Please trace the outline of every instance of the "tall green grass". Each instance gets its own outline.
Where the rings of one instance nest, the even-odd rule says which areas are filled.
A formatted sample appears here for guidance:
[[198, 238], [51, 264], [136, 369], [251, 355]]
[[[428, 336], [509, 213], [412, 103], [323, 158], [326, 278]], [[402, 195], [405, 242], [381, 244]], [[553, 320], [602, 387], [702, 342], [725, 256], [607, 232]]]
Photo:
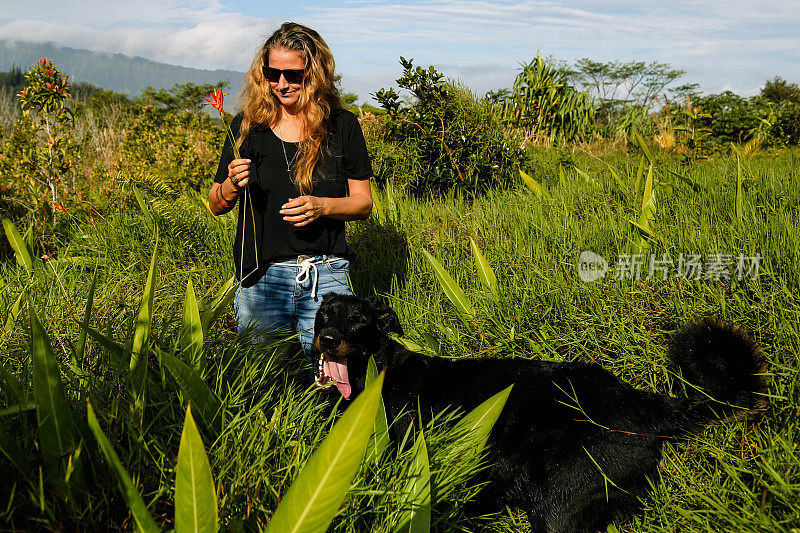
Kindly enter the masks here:
[[[613, 263], [644, 238], [629, 221], [641, 218], [646, 178], [638, 156], [570, 154], [533, 151], [531, 167], [523, 170], [547, 192], [539, 195], [524, 186], [468, 200], [454, 196], [424, 199], [376, 191], [376, 213], [370, 220], [349, 224], [349, 241], [358, 257], [351, 274], [358, 295], [384, 294], [400, 315], [407, 340], [427, 352], [449, 357], [515, 356], [598, 362], [639, 388], [682, 394], [665, 361], [668, 335], [683, 322], [713, 313], [751, 330], [770, 363], [769, 409], [752, 426], [736, 420], [708, 427], [696, 436], [666, 447], [662, 474], [641, 516], [615, 526], [622, 531], [789, 531], [800, 526], [800, 460], [797, 439], [800, 420], [798, 299], [800, 248], [798, 231], [800, 154], [789, 150], [770, 157], [729, 158], [686, 166], [654, 153], [652, 188], [658, 200], [645, 240], [648, 254], [725, 253], [763, 256], [759, 280], [616, 280], [611, 273], [594, 283], [581, 282], [576, 272], [579, 252], [590, 249]], [[86, 399], [152, 517], [165, 527], [174, 527], [175, 468], [189, 400], [209, 458], [222, 529], [264, 529], [287, 491], [338, 418], [335, 409], [307, 384], [298, 344], [276, 339], [264, 345], [247, 336], [237, 339], [225, 288], [232, 275], [233, 217], [212, 218], [199, 199], [181, 195], [171, 207], [141, 194], [152, 224], [137, 204], [125, 205], [105, 220], [76, 221], [72, 239], [48, 259], [0, 263], [0, 348], [5, 356], [0, 363], [0, 470], [9, 481], [0, 488], [0, 528], [22, 530], [59, 528], [116, 529], [132, 526], [130, 511], [87, 426]], [[481, 468], [480, 457], [452, 468], [459, 440], [451, 429], [460, 415], [444, 412], [417, 436], [409, 433], [382, 453], [368, 452], [330, 529], [334, 531], [394, 531], [407, 517], [424, 516], [425, 489], [413, 482], [428, 475], [438, 489], [431, 494], [430, 523], [436, 531], [472, 530], [489, 523], [494, 531], [520, 531], [526, 523], [516, 510], [482, 520], [464, 518], [463, 504], [480, 489], [474, 473]], [[65, 465], [47, 469], [37, 430], [36, 376], [53, 374], [32, 364], [32, 333], [40, 328], [50, 340], [68, 409], [73, 415], [72, 439], [59, 455]], [[130, 386], [126, 345], [135, 335], [150, 270], [153, 296], [145, 368], [146, 391], [137, 407]], [[63, 481], [76, 452], [89, 488], [78, 487], [66, 499], [46, 477], [50, 469]], [[441, 290], [445, 271], [469, 305], [468, 317]], [[152, 270], [155, 245], [153, 226], [159, 227], [158, 253]], [[199, 391], [188, 370], [197, 374], [208, 392]], [[423, 438], [429, 471], [421, 467]], [[19, 227], [19, 241], [36, 238]], [[442, 267], [438, 277], [426, 253]], [[214, 318], [211, 303], [224, 303]], [[422, 495], [414, 502], [398, 493]]]
[[[628, 220], [639, 221], [646, 189], [638, 158], [615, 154], [600, 158], [576, 151], [562, 181], [558, 177], [563, 162], [552, 150], [533, 153], [536, 164], [526, 171], [546, 189], [545, 195], [520, 184], [516, 191], [496, 192], [470, 202], [454, 197], [422, 201], [411, 198], [395, 199], [400, 215], [396, 222], [365, 222], [353, 228], [359, 253], [370, 256], [352, 278], [369, 280], [357, 288], [363, 293], [382, 286], [400, 315], [408, 340], [429, 352], [448, 357], [516, 356], [598, 362], [637, 387], [681, 394], [679, 381], [672, 378], [665, 356], [669, 334], [684, 323], [710, 314], [740, 324], [754, 335], [770, 363], [769, 408], [754, 426], [732, 421], [709, 427], [696, 437], [666, 447], [663, 479], [653, 480], [656, 497], [646, 503], [646, 512], [631, 524], [618, 524], [622, 531], [786, 531], [800, 527], [798, 469], [800, 336], [798, 295], [800, 250], [797, 151], [737, 161], [735, 157], [685, 166], [655, 154], [652, 190], [659, 200], [649, 224], [653, 236], [645, 240], [649, 253], [660, 259], [665, 252], [676, 258], [681, 253], [762, 255], [758, 280], [663, 280], [659, 274], [647, 281], [647, 263], [640, 281], [614, 279], [612, 270], [601, 280], [586, 284], [578, 278], [577, 259], [583, 249], [603, 255], [613, 269], [619, 255], [629, 253], [641, 243], [641, 234]], [[454, 305], [427, 258], [430, 253], [452, 277], [474, 309], [474, 320], [464, 321], [464, 306]], [[494, 297], [482, 281], [470, 241], [474, 241], [496, 274], [500, 298]], [[386, 242], [389, 238], [403, 242], [392, 258], [373, 252], [371, 241]], [[373, 282], [376, 270], [388, 278]]]

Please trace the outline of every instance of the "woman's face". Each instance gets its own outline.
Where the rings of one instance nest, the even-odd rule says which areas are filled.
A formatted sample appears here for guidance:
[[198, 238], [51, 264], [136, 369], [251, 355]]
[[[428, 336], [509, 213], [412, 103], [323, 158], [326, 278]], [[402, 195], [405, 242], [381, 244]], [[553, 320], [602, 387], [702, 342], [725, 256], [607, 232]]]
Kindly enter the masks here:
[[[281, 75], [277, 82], [269, 82], [272, 93], [283, 107], [291, 109], [296, 106], [302, 91], [302, 83], [296, 84], [291, 84], [287, 82], [284, 75]], [[305, 69], [305, 64], [300, 54], [295, 51], [279, 48], [270, 51], [268, 57], [268, 67], [282, 70], [291, 69]]]

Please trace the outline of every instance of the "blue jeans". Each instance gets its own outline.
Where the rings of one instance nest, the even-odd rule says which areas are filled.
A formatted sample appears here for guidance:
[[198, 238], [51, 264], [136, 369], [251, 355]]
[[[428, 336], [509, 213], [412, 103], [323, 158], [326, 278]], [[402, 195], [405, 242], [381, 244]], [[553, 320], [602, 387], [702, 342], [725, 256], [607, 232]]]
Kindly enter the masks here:
[[[349, 282], [349, 261], [338, 257], [321, 255], [321, 256], [302, 256], [278, 263], [271, 264], [260, 280], [251, 287], [237, 289], [234, 301], [237, 331], [241, 335], [246, 328], [253, 328], [253, 333], [258, 336], [281, 334], [290, 334], [297, 330], [305, 356], [310, 361], [311, 346], [314, 335], [314, 320], [323, 296], [328, 293], [352, 294]], [[307, 263], [313, 260], [314, 266]], [[307, 265], [300, 264], [305, 260]]]

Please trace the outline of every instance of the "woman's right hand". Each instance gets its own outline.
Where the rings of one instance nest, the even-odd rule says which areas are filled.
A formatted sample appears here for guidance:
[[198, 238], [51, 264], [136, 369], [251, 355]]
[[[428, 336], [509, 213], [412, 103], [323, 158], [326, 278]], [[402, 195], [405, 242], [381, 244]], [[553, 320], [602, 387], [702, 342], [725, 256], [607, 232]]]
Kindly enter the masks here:
[[248, 159], [233, 159], [228, 166], [228, 180], [235, 190], [238, 191], [247, 185], [249, 181], [249, 166], [251, 161]]

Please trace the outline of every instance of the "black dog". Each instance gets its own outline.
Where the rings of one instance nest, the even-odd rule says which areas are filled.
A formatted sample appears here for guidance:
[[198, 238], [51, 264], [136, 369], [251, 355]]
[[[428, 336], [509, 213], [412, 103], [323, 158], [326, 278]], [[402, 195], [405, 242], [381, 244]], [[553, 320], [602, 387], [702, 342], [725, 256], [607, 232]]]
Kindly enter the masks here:
[[501, 510], [506, 506], [524, 509], [535, 532], [579, 532], [604, 530], [609, 522], [639, 509], [649, 489], [648, 478], [656, 480], [662, 442], [698, 429], [713, 419], [739, 415], [763, 406], [759, 393], [765, 389], [763, 357], [748, 336], [731, 326], [710, 320], [687, 327], [673, 337], [669, 354], [687, 381], [701, 387], [705, 393], [693, 393], [689, 398], [675, 398], [635, 389], [596, 364], [540, 361], [517, 358], [448, 359], [425, 356], [408, 350], [386, 335], [390, 332], [402, 333], [398, 318], [391, 309], [356, 297], [327, 294], [316, 317], [314, 349], [320, 365], [316, 370], [319, 384], [333, 381], [341, 394], [351, 400], [364, 388], [368, 357], [373, 356], [379, 369], [386, 368], [383, 397], [390, 421], [405, 407], [420, 405], [424, 415], [454, 405], [468, 411], [502, 389], [515, 384], [504, 409], [493, 430], [489, 459], [493, 466], [488, 471], [489, 484], [481, 493], [481, 510]]

